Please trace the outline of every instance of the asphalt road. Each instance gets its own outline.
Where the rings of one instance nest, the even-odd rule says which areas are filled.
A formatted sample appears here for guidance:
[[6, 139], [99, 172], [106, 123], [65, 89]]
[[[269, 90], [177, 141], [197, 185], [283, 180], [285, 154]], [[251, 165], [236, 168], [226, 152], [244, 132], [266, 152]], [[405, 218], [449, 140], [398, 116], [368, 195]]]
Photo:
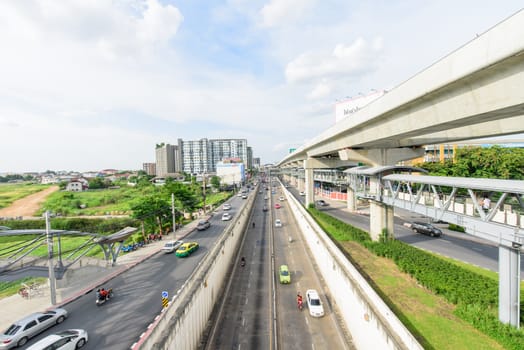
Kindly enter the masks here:
[[[232, 276], [231, 287], [225, 297], [223, 310], [213, 322], [217, 325], [207, 345], [207, 349], [348, 349], [352, 348], [347, 342], [328, 301], [328, 297], [298, 231], [296, 223], [285, 201], [281, 202], [277, 200], [281, 193], [277, 190], [270, 200], [264, 200], [265, 193], [259, 194], [255, 204], [252, 219], [255, 223], [255, 228], [250, 226], [239, 255], [245, 256], [247, 263], [245, 267], [237, 266]], [[307, 306], [301, 312], [296, 305], [296, 296], [299, 290], [304, 297], [304, 306], [306, 289], [317, 289], [324, 304], [326, 315], [320, 319], [309, 316]], [[278, 267], [283, 264], [288, 265], [291, 273], [291, 284], [281, 285], [278, 278]], [[284, 227], [274, 227], [274, 219], [280, 219]], [[283, 204], [281, 209], [274, 209], [275, 202]], [[261, 209], [265, 205], [272, 209], [266, 212]]]
[[[201, 247], [188, 258], [178, 258], [173, 254], [165, 254], [161, 252], [116, 277], [105, 287], [114, 289], [114, 297], [102, 306], [95, 306], [95, 292], [90, 293], [68, 304], [64, 307], [69, 313], [68, 319], [60, 325], [54, 327], [29, 341], [27, 347], [47, 335], [63, 329], [76, 328], [85, 329], [89, 335], [89, 341], [83, 349], [123, 350], [128, 349], [137, 341], [140, 335], [161, 311], [161, 291], [168, 291], [170, 297], [181, 287], [224, 229], [231, 221], [223, 222], [220, 215], [215, 215], [211, 220], [211, 227], [204, 231], [196, 231], [185, 237], [184, 241], [198, 241]], [[236, 197], [229, 202], [233, 204], [230, 213], [234, 216], [238, 209], [244, 202]]]

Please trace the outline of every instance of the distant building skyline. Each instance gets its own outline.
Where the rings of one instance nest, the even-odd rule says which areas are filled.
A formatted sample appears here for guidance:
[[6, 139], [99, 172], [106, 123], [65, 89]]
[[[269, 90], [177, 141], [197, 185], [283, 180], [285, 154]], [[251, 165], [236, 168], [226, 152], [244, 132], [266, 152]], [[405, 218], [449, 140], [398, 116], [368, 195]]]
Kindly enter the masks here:
[[216, 173], [217, 164], [225, 160], [238, 158], [244, 164], [245, 168], [249, 169], [253, 167], [253, 152], [252, 148], [248, 146], [247, 139], [210, 139], [204, 138], [197, 140], [184, 140], [179, 138], [176, 145], [164, 144], [157, 145], [155, 152], [156, 158], [156, 176], [164, 176], [169, 173], [177, 173], [182, 172], [192, 174]]

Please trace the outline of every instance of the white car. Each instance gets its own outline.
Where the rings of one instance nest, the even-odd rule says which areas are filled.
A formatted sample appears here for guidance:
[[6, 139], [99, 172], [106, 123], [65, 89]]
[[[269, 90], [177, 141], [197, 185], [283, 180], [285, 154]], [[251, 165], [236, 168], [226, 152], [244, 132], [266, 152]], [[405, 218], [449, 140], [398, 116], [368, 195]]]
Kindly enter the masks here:
[[175, 241], [172, 241], [166, 242], [163, 248], [161, 249], [166, 253], [172, 253], [180, 247], [183, 243], [183, 241], [179, 240]]
[[282, 196], [280, 196], [279, 199], [280, 201], [284, 201], [286, 199]]
[[223, 210], [230, 210], [232, 208], [231, 204], [227, 203], [226, 202], [223, 206]]
[[306, 291], [306, 299], [310, 315], [314, 317], [320, 317], [324, 316], [324, 310], [322, 304], [322, 303], [316, 290], [311, 289]]
[[222, 221], [228, 221], [232, 219], [230, 218], [232, 218], [230, 213], [228, 212], [224, 212], [226, 213], [223, 213], [222, 217]]
[[67, 318], [68, 314], [66, 310], [62, 308], [57, 308], [47, 311], [34, 313], [14, 323], [2, 333], [0, 333], [0, 349], [10, 349], [16, 347], [20, 347], [26, 344], [29, 339], [54, 325], [62, 323]]
[[280, 219], [276, 219], [275, 222], [275, 227], [282, 227], [282, 223]]
[[305, 196], [306, 195], [304, 191], [302, 191], [298, 194], [300, 194], [300, 196]]
[[36, 343], [30, 346], [27, 350], [45, 350], [49, 349], [58, 350], [74, 350], [82, 348], [86, 344], [88, 340], [88, 334], [85, 330], [79, 329], [68, 329], [48, 336], [40, 340]]

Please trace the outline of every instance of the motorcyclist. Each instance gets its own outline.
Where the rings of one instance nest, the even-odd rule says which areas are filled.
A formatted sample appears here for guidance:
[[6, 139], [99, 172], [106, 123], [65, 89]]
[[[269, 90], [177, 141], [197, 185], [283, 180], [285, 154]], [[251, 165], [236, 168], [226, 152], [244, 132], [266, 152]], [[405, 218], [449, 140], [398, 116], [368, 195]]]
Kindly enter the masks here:
[[100, 292], [100, 299], [102, 300], [106, 300], [108, 298], [109, 292], [103, 288], [101, 288], [99, 294]]
[[242, 256], [241, 259], [241, 265], [244, 266], [245, 264], [245, 257]]
[[299, 291], [297, 294], [297, 305], [301, 310], [303, 303], [303, 298], [300, 293]]

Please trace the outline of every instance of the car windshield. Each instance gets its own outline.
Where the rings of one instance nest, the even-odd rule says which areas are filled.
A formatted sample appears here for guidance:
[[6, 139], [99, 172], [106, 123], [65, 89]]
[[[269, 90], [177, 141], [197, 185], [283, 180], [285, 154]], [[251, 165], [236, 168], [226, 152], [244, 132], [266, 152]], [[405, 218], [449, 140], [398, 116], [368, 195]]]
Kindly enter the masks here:
[[282, 270], [284, 271], [281, 271], [281, 275], [286, 276], [290, 275], [288, 274], [290, 273], [286, 270]]
[[185, 246], [182, 246], [178, 249], [181, 251], [183, 251], [187, 249], [189, 247]]
[[17, 333], [20, 328], [20, 325], [12, 324], [4, 333], [4, 335], [13, 335]]

